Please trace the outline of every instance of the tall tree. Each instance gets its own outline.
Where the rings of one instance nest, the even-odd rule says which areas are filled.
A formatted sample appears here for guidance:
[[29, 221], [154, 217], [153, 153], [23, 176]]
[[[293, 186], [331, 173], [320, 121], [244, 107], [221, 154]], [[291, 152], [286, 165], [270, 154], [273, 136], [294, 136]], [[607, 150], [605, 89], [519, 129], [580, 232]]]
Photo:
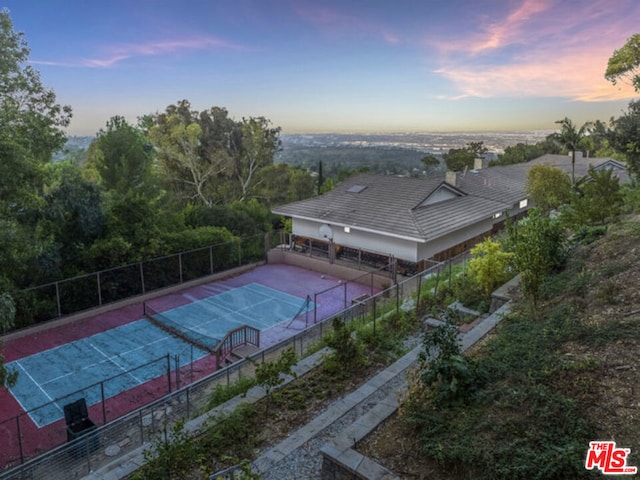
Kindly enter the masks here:
[[618, 152], [622, 153], [628, 162], [629, 168], [636, 178], [640, 176], [640, 99], [629, 103], [628, 111], [619, 118], [612, 120], [611, 125], [612, 128], [608, 131], [607, 137], [612, 148]]
[[588, 177], [572, 192], [570, 202], [562, 212], [561, 218], [569, 227], [578, 228], [586, 225], [599, 224], [604, 225], [607, 220], [618, 215], [622, 211], [623, 197], [620, 189], [619, 180], [610, 169], [597, 170], [590, 168]]
[[544, 165], [534, 165], [528, 172], [525, 186], [525, 190], [535, 204], [544, 212], [548, 212], [553, 209], [557, 208], [566, 203], [569, 199], [571, 188], [571, 182], [565, 173], [557, 167], [542, 164]]
[[[8, 11], [4, 10], [0, 13], [0, 253], [0, 324], [5, 327], [14, 322], [15, 305], [10, 295], [6, 292], [25, 282], [25, 266], [34, 259], [33, 255], [45, 246], [35, 244], [35, 226], [42, 201], [41, 197], [43, 185], [42, 169], [44, 164], [50, 161], [53, 153], [61, 149], [66, 141], [63, 127], [67, 126], [71, 116], [71, 107], [58, 105], [54, 92], [42, 85], [39, 73], [28, 62], [30, 51], [23, 34], [15, 31]], [[0, 353], [0, 385], [13, 380], [5, 368], [4, 358]]]
[[509, 250], [514, 253], [513, 262], [516, 269], [521, 275], [521, 285], [523, 292], [531, 299], [534, 312], [543, 282], [549, 273], [563, 264], [566, 259], [565, 240], [565, 233], [563, 227], [557, 219], [542, 215], [538, 208], [532, 208], [529, 212], [529, 216], [508, 227], [508, 240]]
[[462, 171], [466, 168], [473, 168], [475, 158], [475, 154], [465, 148], [461, 149], [450, 149], [447, 154], [442, 154], [448, 169], [452, 171], [458, 172]]
[[242, 133], [239, 125], [229, 117], [226, 108], [214, 107], [201, 112], [192, 109], [190, 103], [185, 99], [174, 105], [169, 105], [162, 114], [144, 117], [149, 137], [156, 148], [159, 162], [167, 182], [176, 196], [186, 201], [195, 201], [204, 205], [210, 205], [223, 200], [234, 200], [234, 195], [226, 195], [225, 183], [232, 175], [233, 157], [240, 155], [242, 140]]
[[112, 191], [124, 196], [130, 192], [150, 193], [153, 185], [152, 178], [153, 148], [141, 130], [131, 125], [122, 116], [114, 116], [106, 123], [106, 129], [101, 129], [90, 147], [88, 161], [89, 165], [97, 170], [100, 182], [106, 191]]
[[569, 118], [566, 117], [562, 120], [554, 122], [561, 125], [561, 131], [553, 136], [555, 140], [568, 150], [571, 155], [572, 163], [572, 172], [571, 179], [572, 185], [575, 185], [575, 152], [581, 147], [581, 143], [587, 134], [591, 125], [591, 122], [587, 122], [578, 128]]
[[474, 167], [475, 158], [483, 158], [489, 150], [484, 145], [482, 141], [478, 142], [468, 142], [463, 149], [450, 149], [449, 152], [443, 155], [446, 164], [448, 169], [456, 172], [464, 170], [466, 168], [470, 169]]
[[22, 210], [27, 205], [33, 204], [34, 198], [42, 189], [42, 165], [51, 160], [52, 154], [62, 148], [67, 139], [62, 128], [67, 126], [71, 117], [71, 107], [58, 105], [53, 91], [42, 85], [39, 73], [28, 62], [30, 50], [22, 32], [14, 32], [12, 21], [7, 10], [2, 10], [0, 16], [0, 211], [19, 205]]
[[263, 117], [250, 117], [241, 121], [242, 147], [240, 153], [234, 157], [232, 170], [240, 189], [239, 200], [243, 201], [249, 198], [251, 190], [255, 185], [255, 174], [260, 169], [272, 165], [274, 156], [280, 147], [279, 133], [280, 127], [271, 128], [270, 121]]
[[[82, 255], [103, 233], [105, 222], [105, 217], [102, 207], [102, 200], [99, 185], [83, 178], [80, 168], [67, 161], [54, 163], [47, 165], [47, 178], [48, 182], [45, 188], [44, 198], [46, 205], [42, 212], [40, 221], [37, 228], [39, 236], [49, 236], [51, 242], [56, 246], [55, 257], [58, 261], [56, 278], [75, 276], [82, 263]], [[41, 282], [54, 280], [49, 278]]]
[[150, 137], [158, 149], [158, 154], [161, 164], [166, 175], [173, 187], [175, 193], [188, 200], [194, 200], [209, 206], [214, 203], [209, 187], [212, 179], [219, 173], [224, 170], [224, 165], [211, 162], [200, 156], [199, 149], [202, 130], [199, 124], [195, 122], [188, 123], [177, 114], [171, 114], [163, 118], [162, 122], [152, 127], [149, 133]]
[[618, 81], [623, 80], [628, 81], [634, 88], [636, 92], [640, 92], [640, 74], [637, 73], [640, 66], [640, 34], [637, 33], [631, 36], [625, 44], [619, 49], [615, 51], [609, 59], [605, 73], [605, 78], [616, 86]]

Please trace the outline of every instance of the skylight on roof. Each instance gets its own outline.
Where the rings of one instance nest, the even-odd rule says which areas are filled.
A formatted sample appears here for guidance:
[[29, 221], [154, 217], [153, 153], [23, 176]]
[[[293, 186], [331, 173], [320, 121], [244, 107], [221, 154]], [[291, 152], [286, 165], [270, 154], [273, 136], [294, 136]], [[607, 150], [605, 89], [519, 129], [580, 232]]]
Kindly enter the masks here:
[[351, 186], [347, 191], [351, 193], [360, 193], [368, 187], [365, 185], [356, 185], [358, 184]]

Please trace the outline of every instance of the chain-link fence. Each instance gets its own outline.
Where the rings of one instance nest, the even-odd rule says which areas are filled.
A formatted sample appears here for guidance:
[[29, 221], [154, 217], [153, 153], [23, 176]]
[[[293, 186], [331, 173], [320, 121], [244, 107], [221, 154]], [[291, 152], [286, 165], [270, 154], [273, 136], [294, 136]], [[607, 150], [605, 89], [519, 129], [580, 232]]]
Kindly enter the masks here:
[[[310, 326], [289, 338], [262, 350], [250, 358], [232, 364], [187, 386], [178, 389], [147, 405], [110, 422], [75, 440], [64, 443], [47, 453], [27, 461], [18, 466], [13, 465], [26, 459], [20, 457], [20, 446], [14, 455], [18, 457], [16, 461], [8, 463], [4, 472], [0, 473], [0, 480], [35, 479], [61, 480], [83, 476], [120, 457], [137, 449], [152, 439], [162, 439], [176, 422], [194, 418], [208, 411], [211, 394], [218, 385], [228, 385], [243, 377], [254, 376], [255, 364], [276, 360], [284, 350], [292, 348], [299, 357], [303, 357], [316, 348], [320, 341], [333, 331], [333, 319], [338, 317], [347, 322], [370, 320], [374, 322], [389, 312], [414, 308], [416, 294], [424, 276], [443, 267], [439, 264], [435, 264], [428, 269], [376, 294], [354, 299], [341, 312], [322, 319], [318, 319]], [[20, 427], [16, 427], [14, 444], [20, 441]], [[168, 372], [167, 388], [171, 389], [172, 373]]]
[[271, 246], [263, 234], [153, 259], [138, 263], [101, 271], [22, 290], [12, 294], [16, 303], [16, 328], [22, 328], [61, 317], [180, 284], [254, 262], [264, 260], [266, 253], [265, 248]]

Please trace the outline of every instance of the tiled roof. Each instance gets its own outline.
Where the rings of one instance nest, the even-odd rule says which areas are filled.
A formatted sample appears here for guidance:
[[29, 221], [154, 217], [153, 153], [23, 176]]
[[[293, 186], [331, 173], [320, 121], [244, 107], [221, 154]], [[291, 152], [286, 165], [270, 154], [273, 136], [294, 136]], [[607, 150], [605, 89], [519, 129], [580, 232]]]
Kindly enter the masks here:
[[[469, 196], [461, 192], [459, 197], [422, 207], [418, 206], [444, 182], [444, 175], [439, 175], [428, 178], [412, 178], [367, 174], [359, 174], [344, 181], [333, 190], [321, 196], [289, 204], [273, 209], [274, 213], [287, 216], [317, 220], [331, 224], [348, 226], [418, 240], [433, 238], [447, 233], [503, 210], [506, 205], [502, 202]], [[367, 186], [358, 193], [350, 192], [355, 185]]]
[[[493, 167], [457, 174], [456, 190], [458, 197], [423, 206], [422, 202], [437, 190], [445, 180], [445, 174], [438, 174], [425, 178], [413, 178], [366, 174], [359, 174], [345, 180], [334, 189], [320, 196], [281, 206], [273, 209], [275, 214], [323, 222], [340, 226], [346, 226], [419, 241], [428, 241], [490, 217], [513, 206], [525, 197], [524, 190], [528, 170], [535, 164], [550, 164], [571, 175], [571, 157], [564, 155], [546, 155], [526, 163]], [[576, 158], [575, 169], [576, 179], [588, 174], [589, 165], [596, 166], [611, 159], [605, 158]]]

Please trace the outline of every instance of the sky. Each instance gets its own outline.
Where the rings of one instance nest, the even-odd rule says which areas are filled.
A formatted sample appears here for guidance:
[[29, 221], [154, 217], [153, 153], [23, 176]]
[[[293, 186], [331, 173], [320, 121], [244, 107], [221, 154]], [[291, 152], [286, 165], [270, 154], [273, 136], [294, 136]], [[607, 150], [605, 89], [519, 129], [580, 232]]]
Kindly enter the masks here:
[[134, 124], [141, 115], [159, 112], [185, 98], [196, 111], [223, 106], [234, 119], [263, 116], [287, 133], [366, 132], [422, 132], [555, 129], [557, 121], [567, 117], [577, 124], [622, 115], [635, 93], [629, 84], [612, 85], [603, 78], [609, 57], [635, 33], [640, 32], [640, 0], [118, 0], [0, 0], [31, 49], [30, 62], [41, 74], [42, 82], [56, 93], [58, 102], [73, 107], [73, 118], [67, 132], [72, 135], [94, 135], [112, 116], [121, 115]]

